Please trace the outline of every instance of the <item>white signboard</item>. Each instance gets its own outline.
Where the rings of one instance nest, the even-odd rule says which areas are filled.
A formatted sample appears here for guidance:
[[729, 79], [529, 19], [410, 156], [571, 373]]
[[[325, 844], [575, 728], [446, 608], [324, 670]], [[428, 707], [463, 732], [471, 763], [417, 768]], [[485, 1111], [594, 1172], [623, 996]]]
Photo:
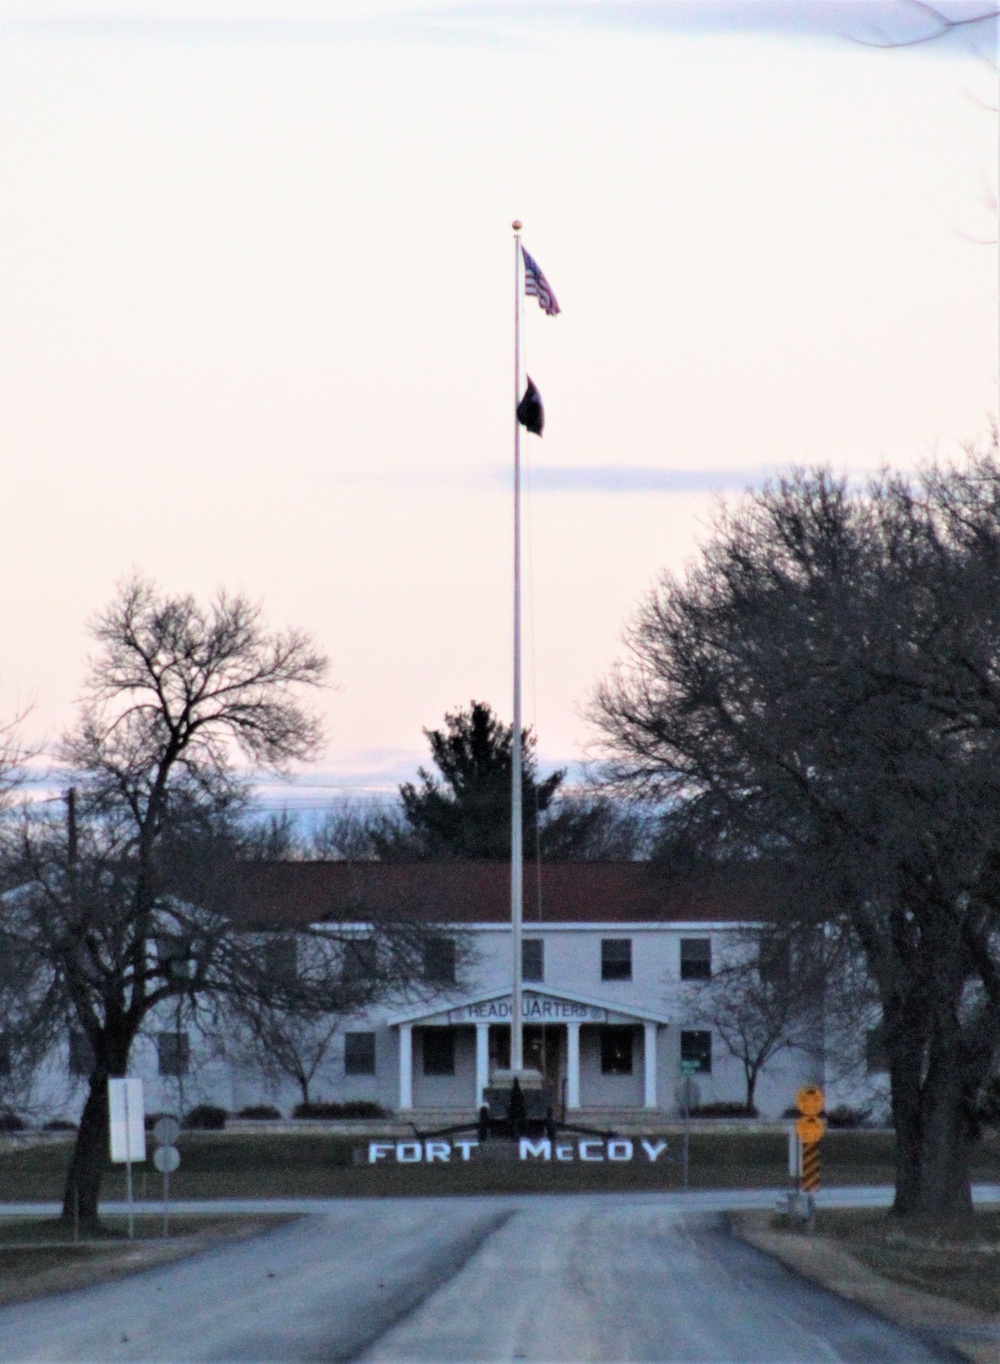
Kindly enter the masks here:
[[[606, 1010], [562, 999], [541, 997], [526, 993], [522, 999], [522, 1015], [526, 1021], [604, 1021]], [[508, 997], [465, 1006], [448, 1012], [449, 1021], [453, 1023], [484, 1021], [509, 1021], [512, 1010], [512, 1000]]]
[[[530, 1024], [567, 1022], [572, 1021], [584, 1023], [634, 1023], [634, 1016], [602, 1007], [525, 990], [522, 1000], [522, 1015], [524, 1022]], [[498, 1023], [509, 1022], [512, 1010], [511, 996], [499, 995], [493, 999], [460, 1005], [420, 1020], [422, 1024], [436, 1023], [444, 1025], [466, 1024], [481, 1022]]]
[[109, 1079], [108, 1088], [110, 1127], [110, 1153], [112, 1162], [140, 1163], [146, 1161], [146, 1148], [144, 1118], [143, 1085], [141, 1079]]

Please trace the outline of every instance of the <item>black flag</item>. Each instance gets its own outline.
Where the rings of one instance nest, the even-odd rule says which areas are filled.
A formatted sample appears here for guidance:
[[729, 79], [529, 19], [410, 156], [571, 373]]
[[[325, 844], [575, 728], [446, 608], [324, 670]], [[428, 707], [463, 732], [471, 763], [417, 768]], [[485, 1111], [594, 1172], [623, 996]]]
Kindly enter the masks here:
[[516, 415], [519, 422], [530, 432], [539, 436], [543, 434], [544, 420], [544, 412], [540, 394], [528, 375], [526, 391], [516, 409]]

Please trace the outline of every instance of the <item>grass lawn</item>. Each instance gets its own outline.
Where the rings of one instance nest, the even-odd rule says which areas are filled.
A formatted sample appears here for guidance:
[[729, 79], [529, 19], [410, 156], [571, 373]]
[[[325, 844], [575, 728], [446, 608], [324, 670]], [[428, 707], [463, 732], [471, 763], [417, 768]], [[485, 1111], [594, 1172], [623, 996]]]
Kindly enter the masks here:
[[[424, 1165], [367, 1164], [367, 1142], [325, 1134], [223, 1133], [183, 1133], [180, 1138], [181, 1166], [171, 1179], [171, 1195], [179, 1200], [218, 1197], [314, 1197], [511, 1192], [670, 1189], [681, 1187], [681, 1138], [672, 1136], [667, 1151], [654, 1165], [641, 1158], [627, 1164], [506, 1162], [474, 1157], [467, 1163]], [[787, 1142], [782, 1133], [699, 1133], [690, 1139], [690, 1187], [783, 1187], [787, 1182]], [[822, 1180], [825, 1186], [892, 1183], [893, 1138], [888, 1132], [833, 1132], [823, 1139]], [[0, 1153], [0, 1202], [59, 1200], [71, 1147], [69, 1140]], [[983, 1142], [974, 1165], [974, 1179], [1000, 1182], [1000, 1142], [992, 1135]], [[137, 1199], [162, 1197], [162, 1179], [150, 1163], [134, 1169], [134, 1191]], [[101, 1193], [105, 1199], [125, 1198], [124, 1167], [109, 1167]]]
[[1000, 1211], [985, 1210], [976, 1213], [974, 1234], [960, 1241], [909, 1236], [883, 1212], [862, 1210], [818, 1210], [815, 1221], [815, 1231], [835, 1238], [850, 1254], [884, 1278], [991, 1313], [1000, 1312]]
[[135, 1218], [135, 1240], [128, 1239], [125, 1218], [106, 1218], [100, 1236], [72, 1241], [72, 1231], [59, 1219], [30, 1219], [0, 1218], [0, 1305], [76, 1289], [165, 1262], [224, 1241], [242, 1239], [290, 1219], [283, 1217], [170, 1217], [169, 1238], [163, 1238], [163, 1217]]

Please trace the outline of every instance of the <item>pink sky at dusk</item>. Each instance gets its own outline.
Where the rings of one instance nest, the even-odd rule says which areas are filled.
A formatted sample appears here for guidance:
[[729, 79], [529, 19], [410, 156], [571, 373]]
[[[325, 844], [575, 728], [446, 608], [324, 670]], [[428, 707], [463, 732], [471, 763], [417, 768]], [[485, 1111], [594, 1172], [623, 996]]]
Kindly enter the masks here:
[[556, 319], [526, 307], [528, 367], [546, 402], [545, 438], [533, 439], [524, 704], [546, 763], [579, 762], [592, 738], [581, 710], [616, 655], [622, 623], [663, 566], [679, 568], [709, 530], [713, 501], [792, 463], [830, 462], [847, 471], [906, 465], [983, 435], [998, 409], [997, 86], [995, 25], [967, 29], [945, 42], [885, 51], [866, 44], [885, 32], [912, 37], [917, 19], [905, 3], [351, 5], [0, 3], [0, 368], [7, 512], [0, 589], [2, 711], [32, 705], [27, 732], [44, 743], [69, 723], [85, 670], [85, 622], [134, 568], [172, 589], [206, 595], [222, 583], [260, 600], [271, 623], [305, 627], [331, 655], [333, 687], [321, 700], [330, 742], [301, 799], [391, 788], [426, 758], [422, 730], [474, 696], [510, 713], [511, 218], [517, 217], [564, 310]]

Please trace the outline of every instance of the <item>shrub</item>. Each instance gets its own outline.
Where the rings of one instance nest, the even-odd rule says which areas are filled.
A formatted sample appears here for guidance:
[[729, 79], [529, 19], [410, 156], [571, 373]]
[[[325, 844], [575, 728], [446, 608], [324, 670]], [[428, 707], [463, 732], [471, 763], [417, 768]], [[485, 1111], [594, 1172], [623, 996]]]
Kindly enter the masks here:
[[144, 1119], [144, 1126], [146, 1131], [152, 1131], [159, 1119], [165, 1117], [177, 1118], [175, 1113], [161, 1111], [146, 1113]]
[[699, 1105], [693, 1105], [690, 1110], [690, 1116], [700, 1118], [755, 1118], [759, 1115], [756, 1107], [737, 1102], [712, 1102]]
[[293, 1111], [293, 1118], [354, 1119], [380, 1119], [390, 1115], [381, 1105], [372, 1101], [356, 1100], [342, 1103], [331, 1102], [305, 1103], [297, 1105]]
[[268, 1120], [276, 1120], [282, 1117], [281, 1112], [275, 1107], [268, 1105], [253, 1105], [240, 1110], [236, 1115], [239, 1119]]
[[185, 1117], [183, 1126], [189, 1130], [224, 1130], [228, 1114], [226, 1109], [210, 1104], [201, 1104], [191, 1109]]
[[26, 1128], [26, 1123], [19, 1115], [12, 1111], [4, 1110], [0, 1112], [0, 1132], [5, 1132], [10, 1133], [24, 1131]]
[[75, 1132], [77, 1129], [77, 1124], [69, 1120], [60, 1118], [47, 1121], [44, 1125], [42, 1130], [50, 1132]]
[[871, 1115], [871, 1109], [841, 1104], [824, 1114], [828, 1126], [832, 1128], [848, 1129], [862, 1127], [869, 1122]]

